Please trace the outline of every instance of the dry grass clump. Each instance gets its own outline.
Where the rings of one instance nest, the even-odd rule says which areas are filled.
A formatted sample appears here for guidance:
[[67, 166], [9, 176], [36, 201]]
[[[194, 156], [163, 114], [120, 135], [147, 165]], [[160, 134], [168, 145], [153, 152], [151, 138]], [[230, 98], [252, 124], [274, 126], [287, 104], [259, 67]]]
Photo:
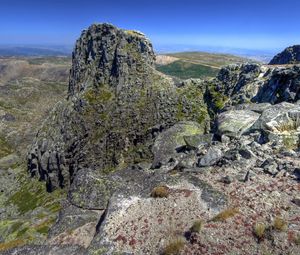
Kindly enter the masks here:
[[230, 208], [226, 209], [218, 214], [214, 217], [213, 217], [211, 221], [225, 221], [225, 220], [234, 216], [239, 213], [239, 209], [234, 207], [232, 208]]
[[203, 221], [201, 220], [196, 220], [193, 224], [191, 228], [190, 227], [190, 232], [193, 233], [199, 233], [201, 230], [203, 225]]
[[162, 254], [165, 255], [179, 255], [180, 253], [183, 249], [185, 244], [185, 239], [184, 241], [183, 237], [176, 237], [168, 243], [168, 244], [164, 249]]
[[26, 241], [19, 239], [15, 239], [17, 240], [13, 240], [5, 243], [0, 243], [0, 251], [3, 251], [11, 249], [15, 247], [23, 245], [25, 242]]
[[285, 132], [285, 131], [289, 132], [296, 131], [300, 126], [300, 119], [298, 118], [293, 118], [295, 119], [290, 119], [290, 120], [283, 123], [280, 123], [277, 127], [276, 125], [276, 129], [280, 132]]
[[170, 193], [170, 189], [166, 186], [158, 186], [154, 188], [153, 189], [151, 193], [151, 197], [156, 198], [166, 198], [168, 197]]
[[285, 231], [287, 230], [287, 226], [288, 226], [286, 221], [279, 217], [275, 217], [275, 218], [273, 222], [273, 228], [278, 231]]
[[267, 227], [266, 226], [264, 223], [256, 223], [253, 230], [253, 234], [256, 236], [259, 241], [263, 239], [265, 235]]
[[294, 241], [296, 245], [300, 245], [300, 234], [297, 234], [297, 235], [294, 240]]

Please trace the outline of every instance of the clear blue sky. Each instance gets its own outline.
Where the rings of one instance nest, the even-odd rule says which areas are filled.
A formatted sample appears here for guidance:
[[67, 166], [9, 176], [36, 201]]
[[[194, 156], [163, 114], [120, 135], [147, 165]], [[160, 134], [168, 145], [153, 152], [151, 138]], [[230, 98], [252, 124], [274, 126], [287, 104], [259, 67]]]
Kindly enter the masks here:
[[180, 1], [174, 0], [123, 0], [41, 0], [37, 1], [29, 0], [1, 0], [0, 7], [1, 12], [0, 19], [0, 44], [73, 44], [80, 34], [81, 30], [96, 22], [108, 22], [123, 28], [141, 30], [153, 41], [154, 45], [174, 45], [178, 44], [206, 46], [257, 49], [278, 49], [294, 44], [300, 44], [300, 0], [184, 0]]

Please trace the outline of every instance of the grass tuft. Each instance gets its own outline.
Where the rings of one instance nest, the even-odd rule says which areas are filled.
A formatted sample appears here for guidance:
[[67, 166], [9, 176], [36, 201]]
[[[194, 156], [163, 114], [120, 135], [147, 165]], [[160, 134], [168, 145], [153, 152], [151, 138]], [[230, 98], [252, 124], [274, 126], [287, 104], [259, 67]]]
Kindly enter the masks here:
[[179, 255], [182, 250], [183, 250], [185, 243], [184, 239], [182, 237], [178, 237], [173, 240], [172, 239], [164, 249], [162, 254], [165, 255]]
[[266, 228], [267, 229], [265, 224], [263, 223], [256, 223], [253, 230], [253, 233], [260, 242], [264, 237], [266, 232]]
[[13, 248], [19, 246], [23, 245], [25, 242], [23, 240], [17, 239], [16, 240], [8, 241], [10, 242], [0, 243], [0, 251], [5, 251]]
[[156, 198], [166, 198], [168, 197], [170, 193], [170, 189], [166, 186], [158, 186], [154, 188], [151, 193], [151, 197]]
[[199, 233], [201, 230], [203, 225], [203, 221], [201, 220], [196, 220], [193, 224], [190, 230], [192, 234], [193, 233]]
[[273, 222], [273, 226], [275, 230], [282, 232], [287, 230], [288, 225], [286, 221], [281, 218], [277, 217], [276, 217]]
[[239, 209], [234, 207], [232, 208], [230, 208], [226, 209], [218, 214], [214, 217], [213, 217], [212, 221], [224, 221], [228, 219], [229, 218], [233, 217], [237, 214], [239, 213]]
[[298, 233], [294, 240], [295, 244], [300, 246], [300, 233]]

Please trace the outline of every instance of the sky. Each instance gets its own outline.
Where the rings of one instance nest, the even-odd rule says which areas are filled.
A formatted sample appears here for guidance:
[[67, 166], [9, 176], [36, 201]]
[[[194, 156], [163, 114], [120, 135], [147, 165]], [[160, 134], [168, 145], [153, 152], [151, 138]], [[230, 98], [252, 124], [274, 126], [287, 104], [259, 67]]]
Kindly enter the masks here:
[[0, 0], [0, 44], [41, 44], [73, 45], [83, 29], [87, 28], [90, 24], [108, 22], [122, 28], [143, 31], [151, 40], [155, 48], [161, 48], [168, 47], [173, 48], [187, 46], [194, 47], [229, 48], [263, 50], [281, 49], [294, 44], [300, 44], [300, 21], [299, 17], [300, 7], [300, 0], [294, 0], [173, 0], [86, 0]]

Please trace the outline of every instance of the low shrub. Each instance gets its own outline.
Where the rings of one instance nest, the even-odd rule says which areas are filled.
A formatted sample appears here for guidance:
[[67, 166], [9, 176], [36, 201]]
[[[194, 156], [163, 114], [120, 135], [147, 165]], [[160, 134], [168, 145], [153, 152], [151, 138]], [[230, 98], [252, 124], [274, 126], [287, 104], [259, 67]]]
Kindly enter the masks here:
[[158, 186], [154, 188], [151, 193], [151, 197], [158, 198], [166, 198], [168, 197], [170, 193], [170, 189], [166, 186]]

